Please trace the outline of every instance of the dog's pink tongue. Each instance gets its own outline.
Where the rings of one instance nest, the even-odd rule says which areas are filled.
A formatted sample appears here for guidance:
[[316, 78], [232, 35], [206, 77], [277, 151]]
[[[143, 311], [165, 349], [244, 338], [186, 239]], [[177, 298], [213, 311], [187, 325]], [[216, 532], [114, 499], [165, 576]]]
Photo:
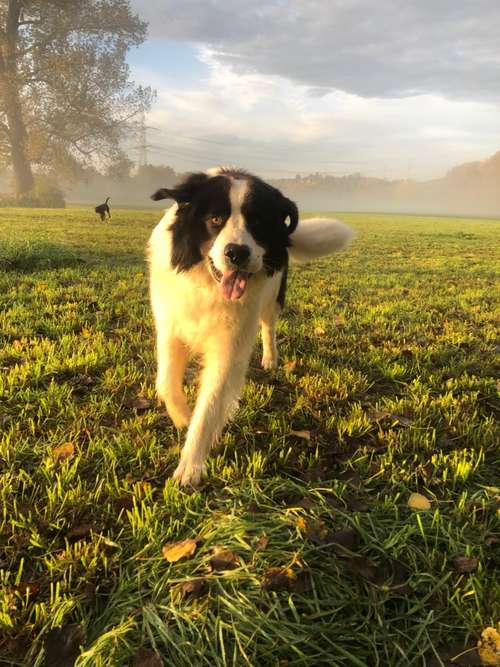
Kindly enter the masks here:
[[249, 276], [248, 272], [234, 271], [232, 272], [228, 272], [223, 274], [221, 285], [222, 292], [224, 297], [229, 300], [237, 300], [242, 296], [246, 288]]

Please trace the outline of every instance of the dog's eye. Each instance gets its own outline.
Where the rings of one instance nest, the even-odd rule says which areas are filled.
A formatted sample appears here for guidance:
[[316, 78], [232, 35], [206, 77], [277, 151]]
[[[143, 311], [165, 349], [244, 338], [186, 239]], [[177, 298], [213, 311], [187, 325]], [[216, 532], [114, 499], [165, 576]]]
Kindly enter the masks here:
[[217, 228], [221, 227], [224, 223], [222, 216], [211, 216], [209, 219], [210, 225], [215, 228]]

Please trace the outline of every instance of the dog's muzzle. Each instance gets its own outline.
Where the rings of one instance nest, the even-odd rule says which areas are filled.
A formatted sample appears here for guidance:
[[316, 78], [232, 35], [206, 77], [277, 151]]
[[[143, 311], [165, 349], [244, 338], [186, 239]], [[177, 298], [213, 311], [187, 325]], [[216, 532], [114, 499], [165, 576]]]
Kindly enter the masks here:
[[220, 284], [220, 288], [224, 297], [228, 300], [236, 301], [242, 297], [246, 289], [249, 280], [252, 275], [248, 272], [234, 269], [221, 272], [215, 265], [211, 257], [208, 255], [208, 265], [210, 273], [216, 282]]

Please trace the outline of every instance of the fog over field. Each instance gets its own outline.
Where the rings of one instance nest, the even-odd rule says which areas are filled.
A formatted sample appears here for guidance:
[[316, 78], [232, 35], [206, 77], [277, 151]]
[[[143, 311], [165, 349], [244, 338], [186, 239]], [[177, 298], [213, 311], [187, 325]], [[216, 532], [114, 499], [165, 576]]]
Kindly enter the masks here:
[[[10, 77], [5, 69], [0, 107], [0, 191], [3, 204], [58, 205], [62, 202], [98, 204], [110, 195], [113, 206], [149, 207], [149, 194], [158, 187], [169, 184], [187, 172], [202, 171], [216, 165], [234, 165], [259, 175], [280, 187], [304, 209], [500, 216], [500, 132], [499, 43], [500, 4], [494, 0], [465, 4], [447, 0], [438, 3], [378, 1], [376, 13], [368, 0], [283, 3], [279, 0], [253, 4], [237, 0], [231, 3], [163, 0], [122, 0], [116, 5], [96, 5], [88, 0], [60, 15], [57, 4], [33, 3], [21, 11], [9, 48], [17, 41], [16, 59], [5, 52], [5, 63], [14, 63]], [[0, 3], [0, 22], [6, 19], [8, 10], [22, 5], [5, 0]]]
[[[500, 151], [487, 160], [460, 165], [451, 170], [442, 177], [426, 181], [408, 179], [392, 180], [364, 176], [360, 173], [343, 176], [331, 176], [318, 173], [290, 178], [271, 179], [272, 183], [297, 202], [302, 209], [310, 211], [369, 211], [480, 216], [500, 217]], [[183, 175], [168, 167], [147, 165], [126, 176], [111, 178], [96, 174], [90, 174], [88, 180], [68, 185], [65, 195], [70, 202], [94, 204], [110, 195], [113, 205], [140, 207], [154, 206], [161, 208], [169, 203], [163, 202], [155, 205], [148, 198], [157, 187], [171, 185]]]

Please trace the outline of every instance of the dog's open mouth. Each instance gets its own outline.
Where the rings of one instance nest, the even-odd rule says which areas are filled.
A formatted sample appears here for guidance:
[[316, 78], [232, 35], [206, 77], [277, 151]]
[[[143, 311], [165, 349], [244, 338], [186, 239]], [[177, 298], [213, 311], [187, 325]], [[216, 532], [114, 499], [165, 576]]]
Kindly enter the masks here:
[[220, 283], [223, 296], [229, 300], [238, 300], [244, 293], [251, 275], [250, 273], [238, 270], [228, 271], [223, 273], [217, 269], [210, 255], [208, 258], [208, 264], [210, 272], [215, 281]]

